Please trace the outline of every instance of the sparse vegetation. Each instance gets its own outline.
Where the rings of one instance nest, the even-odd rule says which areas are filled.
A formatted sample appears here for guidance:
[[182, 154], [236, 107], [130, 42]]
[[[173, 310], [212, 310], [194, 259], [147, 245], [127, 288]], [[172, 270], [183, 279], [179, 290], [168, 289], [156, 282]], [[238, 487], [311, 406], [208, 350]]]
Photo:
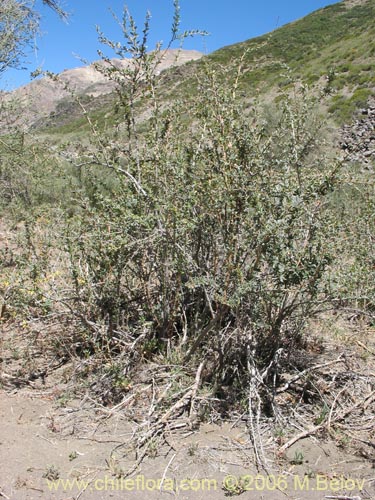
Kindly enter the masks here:
[[302, 465], [304, 462], [304, 455], [302, 451], [299, 451], [297, 450], [294, 455], [293, 459], [291, 460], [291, 464], [296, 465]]
[[50, 481], [55, 481], [59, 479], [60, 475], [59, 470], [53, 465], [51, 465], [47, 467], [45, 473], [44, 471], [43, 477]]

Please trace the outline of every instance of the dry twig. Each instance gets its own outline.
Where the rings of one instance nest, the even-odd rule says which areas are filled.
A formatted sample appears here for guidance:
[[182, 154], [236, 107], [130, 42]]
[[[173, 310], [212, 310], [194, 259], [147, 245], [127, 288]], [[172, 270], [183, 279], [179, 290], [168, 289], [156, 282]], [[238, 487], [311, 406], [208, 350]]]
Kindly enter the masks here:
[[162, 486], [164, 482], [167, 472], [171, 464], [175, 458], [177, 454], [174, 454], [169, 461], [164, 471], [160, 484], [159, 491], [162, 491]]
[[[282, 454], [295, 443], [299, 440], [314, 434], [327, 427], [327, 424], [324, 422], [310, 429], [306, 430], [295, 436], [282, 446], [279, 450], [279, 454]], [[329, 423], [338, 422], [346, 418], [350, 414], [362, 406], [368, 405], [375, 397], [375, 391], [372, 391], [364, 400], [356, 403], [348, 409], [343, 412], [335, 417], [330, 419]]]
[[361, 497], [357, 496], [352, 497], [348, 496], [334, 496], [328, 495], [324, 497], [327, 499], [344, 500], [361, 500]]
[[194, 405], [197, 393], [198, 390], [200, 385], [201, 379], [202, 371], [205, 365], [206, 360], [203, 360], [200, 364], [196, 373], [195, 381], [193, 387], [192, 386], [190, 405], [189, 418], [191, 419], [193, 415], [194, 409]]
[[306, 375], [321, 368], [325, 368], [327, 367], [344, 361], [343, 355], [341, 354], [336, 360], [321, 364], [312, 366], [312, 367], [306, 369], [299, 373], [281, 387], [277, 389], [276, 394], [279, 394], [286, 391], [291, 385]]
[[364, 344], [361, 341], [357, 340], [356, 339], [357, 344], [370, 353], [375, 356], [375, 352], [370, 349]]

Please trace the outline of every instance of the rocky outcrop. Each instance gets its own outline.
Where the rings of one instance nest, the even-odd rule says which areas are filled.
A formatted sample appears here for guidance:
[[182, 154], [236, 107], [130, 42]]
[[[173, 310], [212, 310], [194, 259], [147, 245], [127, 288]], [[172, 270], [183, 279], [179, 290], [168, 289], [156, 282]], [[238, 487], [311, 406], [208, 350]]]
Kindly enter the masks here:
[[[95, 106], [95, 100], [99, 98], [99, 103], [103, 102], [102, 97], [110, 94], [115, 89], [115, 84], [106, 77], [102, 71], [98, 71], [97, 67], [104, 67], [109, 65], [125, 71], [132, 65], [132, 59], [113, 59], [108, 63], [99, 61], [87, 66], [64, 71], [55, 78], [46, 77], [38, 79], [9, 93], [3, 93], [1, 99], [7, 106], [13, 109], [12, 115], [18, 117], [12, 123], [27, 128], [39, 126], [53, 115], [62, 109], [68, 109], [70, 104], [74, 102], [73, 94], [80, 96], [88, 106]], [[170, 49], [161, 53], [155, 68], [157, 74], [173, 66], [180, 66], [189, 61], [200, 59], [204, 54], [194, 50]], [[0, 128], [6, 129], [7, 123], [3, 122], [4, 117], [0, 116]], [[17, 109], [22, 111], [17, 113]]]
[[341, 149], [346, 153], [346, 159], [351, 162], [361, 163], [365, 168], [374, 169], [375, 165], [375, 98], [371, 98], [366, 107], [360, 110], [360, 115], [352, 124], [343, 126], [341, 131], [340, 144]]

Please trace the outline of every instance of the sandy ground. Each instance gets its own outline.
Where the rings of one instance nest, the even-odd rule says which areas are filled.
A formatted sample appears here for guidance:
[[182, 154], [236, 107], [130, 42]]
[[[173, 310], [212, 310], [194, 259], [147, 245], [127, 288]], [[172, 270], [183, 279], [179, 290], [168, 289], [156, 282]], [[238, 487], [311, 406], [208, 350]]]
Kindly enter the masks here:
[[[58, 407], [47, 393], [23, 389], [11, 394], [3, 391], [0, 396], [0, 490], [2, 498], [16, 500], [52, 499], [61, 500], [82, 500], [150, 498], [213, 499], [226, 498], [230, 492], [243, 498], [273, 500], [286, 499], [323, 499], [329, 496], [368, 499], [375, 499], [375, 472], [373, 460], [347, 454], [332, 443], [322, 443], [312, 439], [301, 441], [288, 451], [287, 460], [270, 463], [270, 471], [260, 473], [254, 468], [251, 450], [247, 445], [246, 429], [234, 428], [228, 424], [222, 426], [204, 425], [198, 432], [182, 432], [171, 434], [167, 444], [151, 453], [127, 479], [121, 473], [137, 462], [134, 450], [124, 445], [132, 434], [132, 426], [118, 414], [111, 415], [110, 411], [97, 411], [92, 405], [74, 401], [64, 407]], [[297, 452], [303, 455], [303, 463], [297, 466], [291, 463]]]

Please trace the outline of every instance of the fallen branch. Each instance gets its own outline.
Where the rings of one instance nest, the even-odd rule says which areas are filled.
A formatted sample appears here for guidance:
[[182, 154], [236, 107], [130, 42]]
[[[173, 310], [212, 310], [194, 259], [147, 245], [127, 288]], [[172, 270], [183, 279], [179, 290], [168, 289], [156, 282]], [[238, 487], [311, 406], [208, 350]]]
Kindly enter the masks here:
[[193, 385], [185, 393], [176, 403], [172, 406], [155, 422], [153, 424], [148, 431], [144, 434], [142, 438], [138, 440], [138, 447], [141, 448], [145, 445], [154, 437], [161, 433], [164, 427], [166, 427], [172, 415], [176, 412], [187, 406], [188, 402], [191, 398], [193, 393]]
[[165, 469], [160, 483], [159, 490], [160, 491], [162, 491], [162, 487], [166, 477], [167, 472], [171, 464], [175, 458], [177, 454], [174, 454], [169, 461]]
[[324, 426], [325, 425], [321, 424], [310, 429], [306, 430], [295, 436], [286, 443], [279, 449], [278, 453], [281, 455], [289, 448], [298, 441], [316, 433], [324, 427]]
[[361, 439], [354, 436], [350, 433], [346, 431], [346, 434], [352, 439], [359, 442], [364, 444], [375, 449], [375, 442], [370, 441]]
[[184, 395], [184, 396], [177, 401], [161, 418], [158, 422], [165, 424], [169, 419], [173, 413], [187, 405], [187, 400], [192, 398], [194, 386], [188, 390]]
[[364, 344], [361, 341], [357, 340], [356, 339], [356, 343], [368, 352], [375, 356], [375, 352], [370, 349]]
[[321, 368], [324, 368], [338, 363], [343, 362], [343, 354], [341, 354], [336, 360], [328, 362], [323, 364], [315, 365], [312, 367], [306, 369], [301, 372], [295, 376], [281, 387], [276, 390], [276, 394], [279, 394], [286, 391], [290, 386], [301, 378], [310, 373]]
[[347, 390], [347, 389], [346, 385], [335, 397], [333, 403], [332, 403], [328, 418], [327, 426], [327, 430], [329, 431], [331, 426], [333, 411], [337, 401], [340, 396], [343, 392]]
[[196, 398], [197, 392], [199, 388], [201, 380], [202, 371], [204, 367], [206, 361], [204, 359], [200, 364], [196, 373], [195, 381], [193, 386], [192, 389], [191, 394], [190, 405], [189, 418], [192, 418], [193, 413], [194, 409], [194, 403]]
[[329, 495], [324, 497], [327, 499], [344, 500], [361, 500], [361, 497], [357, 496], [352, 497], [348, 496], [331, 496]]
[[363, 401], [359, 401], [341, 414], [335, 417], [330, 419], [328, 423], [324, 422], [310, 429], [306, 430], [295, 436], [282, 446], [279, 450], [279, 454], [282, 454], [295, 443], [300, 440], [311, 435], [315, 434], [324, 428], [327, 428], [328, 424], [330, 425], [335, 422], [345, 419], [348, 415], [363, 405], [365, 408], [375, 397], [375, 391], [372, 391]]

